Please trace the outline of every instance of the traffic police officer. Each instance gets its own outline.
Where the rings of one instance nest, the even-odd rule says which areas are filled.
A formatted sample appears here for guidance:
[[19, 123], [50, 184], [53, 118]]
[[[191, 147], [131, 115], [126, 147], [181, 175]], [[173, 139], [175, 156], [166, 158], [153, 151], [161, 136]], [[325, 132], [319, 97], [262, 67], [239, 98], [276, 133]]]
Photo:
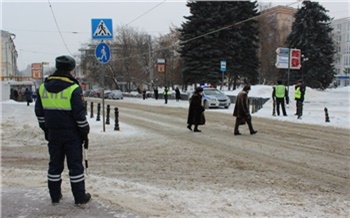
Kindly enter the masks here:
[[273, 89], [273, 91], [272, 96], [276, 103], [277, 108], [276, 106], [277, 114], [279, 117], [280, 113], [280, 105], [282, 108], [282, 112], [284, 116], [288, 116], [287, 115], [285, 107], [285, 103], [284, 99], [286, 99], [286, 103], [289, 104], [288, 91], [286, 88], [286, 86], [282, 84], [282, 80], [278, 80], [277, 83], [277, 84]]
[[81, 88], [78, 82], [70, 73], [75, 67], [76, 63], [72, 57], [64, 55], [56, 58], [56, 71], [46, 79], [39, 89], [38, 98], [35, 105], [35, 111], [40, 127], [45, 133], [45, 139], [48, 140], [48, 148], [50, 156], [48, 174], [48, 186], [53, 206], [58, 203], [62, 197], [61, 186], [62, 181], [61, 177], [64, 167], [64, 162], [66, 156], [67, 158], [67, 164], [69, 171], [70, 183], [76, 206], [84, 206], [90, 200], [91, 195], [85, 192], [84, 171], [83, 163], [82, 144], [88, 139], [88, 135], [90, 128], [85, 116], [86, 108], [84, 102]]
[[297, 115], [297, 118], [300, 119], [301, 119], [303, 112], [303, 104], [305, 93], [306, 88], [305, 87], [302, 80], [298, 80], [298, 81], [295, 87], [295, 93], [294, 97], [296, 101], [296, 111], [295, 115]]

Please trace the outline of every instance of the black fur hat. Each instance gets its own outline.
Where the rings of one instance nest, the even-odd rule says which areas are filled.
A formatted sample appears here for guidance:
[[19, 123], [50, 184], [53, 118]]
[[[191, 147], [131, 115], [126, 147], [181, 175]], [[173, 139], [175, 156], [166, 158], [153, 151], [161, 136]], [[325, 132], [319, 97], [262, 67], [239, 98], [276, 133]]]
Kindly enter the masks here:
[[203, 88], [201, 87], [198, 87], [194, 90], [198, 93], [203, 91]]
[[59, 70], [63, 71], [68, 72], [72, 71], [75, 67], [76, 63], [74, 59], [70, 56], [66, 55], [64, 55], [56, 58], [56, 69]]

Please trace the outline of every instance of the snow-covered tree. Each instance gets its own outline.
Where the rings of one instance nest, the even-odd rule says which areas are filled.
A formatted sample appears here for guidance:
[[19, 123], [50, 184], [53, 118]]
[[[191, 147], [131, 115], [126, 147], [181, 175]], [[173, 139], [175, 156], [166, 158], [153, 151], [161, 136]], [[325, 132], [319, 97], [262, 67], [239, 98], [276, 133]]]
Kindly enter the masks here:
[[303, 68], [298, 71], [292, 71], [291, 76], [292, 83], [299, 79], [303, 79], [306, 85], [313, 88], [318, 88], [325, 89], [331, 84], [334, 78], [335, 72], [333, 64], [333, 56], [335, 52], [333, 41], [331, 37], [331, 32], [332, 30], [330, 17], [325, 13], [329, 12], [317, 2], [303, 1], [303, 6], [299, 9], [295, 15], [295, 22], [293, 23], [292, 30], [287, 39], [288, 48], [295, 48], [300, 49], [304, 57], [308, 58], [308, 61], [304, 63], [304, 70]]

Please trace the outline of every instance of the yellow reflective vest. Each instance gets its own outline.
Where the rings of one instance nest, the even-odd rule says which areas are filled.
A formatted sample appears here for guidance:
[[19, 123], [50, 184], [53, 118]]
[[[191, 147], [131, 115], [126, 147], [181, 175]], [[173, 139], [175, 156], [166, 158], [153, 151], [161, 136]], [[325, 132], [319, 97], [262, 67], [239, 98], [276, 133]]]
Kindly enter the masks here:
[[42, 84], [39, 89], [39, 95], [40, 93], [43, 108], [49, 110], [60, 110], [69, 111], [72, 109], [71, 102], [71, 96], [75, 89], [79, 87], [79, 85], [75, 84], [72, 85], [61, 91], [57, 93], [48, 92], [45, 88], [44, 84]]
[[285, 96], [285, 86], [283, 85], [276, 85], [275, 88], [275, 96], [278, 98], [284, 98]]
[[301, 92], [300, 87], [296, 87], [298, 88], [295, 90], [295, 96], [294, 94], [295, 99], [300, 99], [301, 97]]

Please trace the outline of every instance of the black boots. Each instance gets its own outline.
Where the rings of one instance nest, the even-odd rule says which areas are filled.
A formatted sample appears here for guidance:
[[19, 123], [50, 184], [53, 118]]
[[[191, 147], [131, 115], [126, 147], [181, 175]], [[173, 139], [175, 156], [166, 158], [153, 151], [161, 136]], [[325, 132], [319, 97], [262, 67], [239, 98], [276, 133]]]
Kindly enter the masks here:
[[86, 204], [90, 201], [91, 197], [92, 196], [88, 193], [86, 193], [85, 196], [85, 198], [81, 201], [78, 202], [77, 200], [75, 203], [76, 206], [84, 208]]
[[188, 125], [187, 127], [191, 132], [192, 130], [192, 129], [191, 125]]

